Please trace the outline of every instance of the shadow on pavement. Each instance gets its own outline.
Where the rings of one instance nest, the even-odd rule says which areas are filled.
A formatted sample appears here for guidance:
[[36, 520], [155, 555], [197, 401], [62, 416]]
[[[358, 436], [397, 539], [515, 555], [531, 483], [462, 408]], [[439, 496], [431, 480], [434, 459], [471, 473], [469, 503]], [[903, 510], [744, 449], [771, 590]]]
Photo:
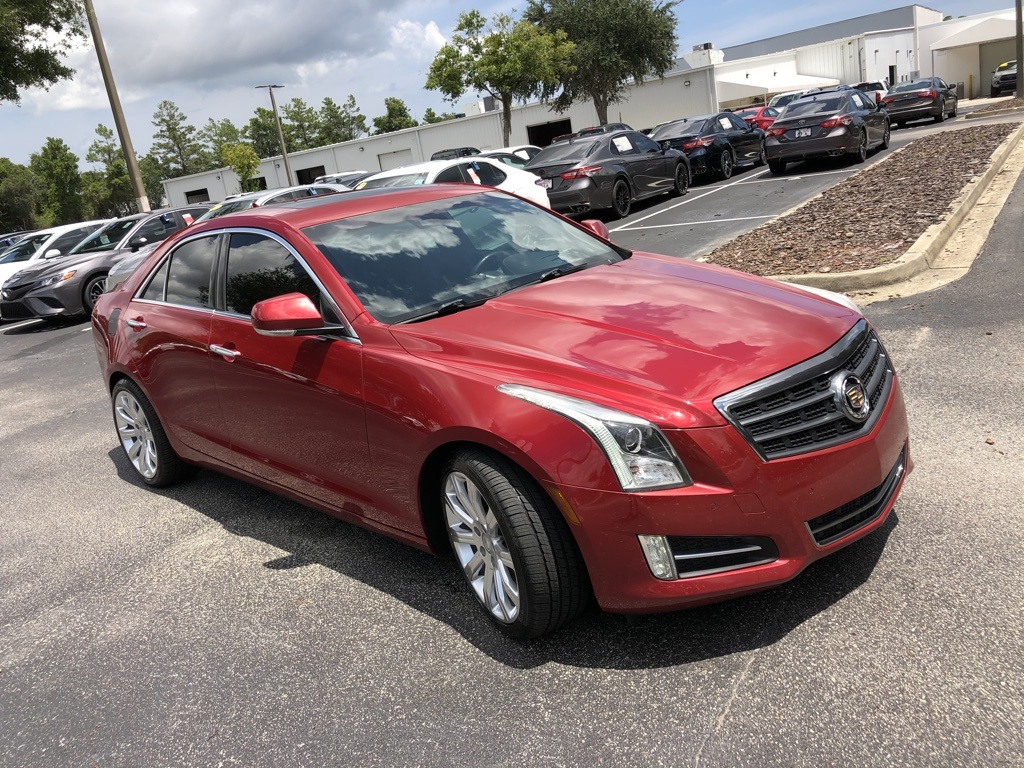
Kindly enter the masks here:
[[[260, 540], [290, 554], [262, 564], [268, 569], [279, 571], [316, 564], [366, 584], [449, 626], [494, 660], [522, 670], [552, 662], [584, 668], [637, 669], [673, 666], [770, 646], [809, 619], [844, 598], [869, 578], [898, 520], [894, 511], [883, 527], [866, 538], [814, 564], [794, 580], [768, 591], [726, 602], [673, 613], [631, 617], [601, 613], [596, 607], [553, 635], [526, 644], [508, 640], [488, 623], [452, 558], [439, 558], [212, 471], [202, 471], [190, 481], [165, 489], [148, 489], [188, 506], [235, 534]], [[119, 476], [127, 482], [142, 486], [120, 447], [108, 452]]]

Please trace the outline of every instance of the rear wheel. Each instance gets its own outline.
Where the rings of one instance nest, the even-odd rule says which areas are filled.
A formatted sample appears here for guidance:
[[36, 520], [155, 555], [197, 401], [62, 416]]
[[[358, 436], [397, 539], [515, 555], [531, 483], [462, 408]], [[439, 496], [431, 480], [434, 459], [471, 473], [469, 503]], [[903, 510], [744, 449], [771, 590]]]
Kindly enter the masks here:
[[82, 301], [84, 311], [87, 315], [91, 314], [97, 300], [104, 290], [106, 275], [99, 275], [90, 278], [83, 288]]
[[863, 163], [866, 161], [868, 154], [868, 140], [866, 131], [862, 129], [860, 137], [859, 145], [853, 157], [853, 161], [858, 164]]
[[192, 471], [192, 467], [181, 460], [171, 446], [161, 423], [148, 399], [134, 382], [124, 379], [115, 385], [112, 391], [112, 410], [119, 441], [130, 463], [143, 482], [154, 487], [163, 487], [177, 482]]
[[767, 157], [765, 144], [762, 142], [759, 149], [759, 153], [754, 163], [754, 167], [759, 167], [764, 166], [767, 162]]
[[769, 171], [774, 175], [781, 175], [785, 173], [787, 165], [787, 162], [782, 160], [769, 160], [768, 163]]
[[934, 117], [934, 123], [942, 123], [945, 119], [945, 102], [941, 102], [939, 112]]
[[687, 192], [689, 185], [689, 174], [685, 163], [681, 162], [675, 166], [673, 194], [677, 196], [682, 196]]
[[632, 195], [629, 185], [624, 179], [620, 179], [615, 182], [612, 192], [612, 210], [616, 218], [623, 218], [629, 215], [631, 209]]
[[733, 172], [734, 163], [732, 155], [729, 149], [723, 149], [719, 162], [718, 175], [723, 180], [728, 180], [731, 176]]
[[588, 593], [583, 562], [565, 520], [532, 478], [506, 459], [478, 450], [464, 450], [453, 457], [444, 470], [442, 484], [445, 525], [454, 553], [473, 592], [489, 619], [505, 634], [518, 639], [530, 639], [549, 633], [576, 616], [586, 604]]

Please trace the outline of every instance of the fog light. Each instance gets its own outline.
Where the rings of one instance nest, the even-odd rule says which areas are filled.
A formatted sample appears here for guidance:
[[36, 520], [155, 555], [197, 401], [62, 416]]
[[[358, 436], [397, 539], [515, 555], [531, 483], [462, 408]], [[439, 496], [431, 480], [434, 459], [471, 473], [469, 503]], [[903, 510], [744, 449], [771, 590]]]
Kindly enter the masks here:
[[677, 578], [674, 558], [668, 544], [667, 538], [663, 536], [657, 536], [639, 535], [638, 537], [650, 570], [655, 577], [662, 580], [673, 580]]

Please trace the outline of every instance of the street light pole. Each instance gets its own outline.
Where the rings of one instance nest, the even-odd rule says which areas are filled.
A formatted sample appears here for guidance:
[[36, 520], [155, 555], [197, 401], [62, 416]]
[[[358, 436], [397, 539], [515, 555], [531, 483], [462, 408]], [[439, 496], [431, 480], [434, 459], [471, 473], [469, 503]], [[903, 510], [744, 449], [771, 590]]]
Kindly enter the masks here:
[[277, 131], [284, 164], [287, 184], [288, 187], [293, 183], [291, 171], [282, 128], [278, 113], [275, 97], [273, 91], [278, 88], [282, 88], [285, 86], [277, 85], [260, 85], [255, 88], [265, 88], [269, 90], [272, 105], [272, 109]]
[[150, 206], [119, 98], [110, 68], [95, 12], [92, 0], [85, 0], [85, 7], [98, 59], [99, 65], [104, 81], [119, 138], [134, 192], [139, 213], [149, 212]]

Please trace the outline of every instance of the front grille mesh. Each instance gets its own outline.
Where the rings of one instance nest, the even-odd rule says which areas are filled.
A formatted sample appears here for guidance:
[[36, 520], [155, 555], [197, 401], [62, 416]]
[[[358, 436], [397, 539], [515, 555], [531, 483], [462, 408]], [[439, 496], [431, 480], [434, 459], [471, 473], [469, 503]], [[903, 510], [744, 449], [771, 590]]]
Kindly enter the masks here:
[[[789, 457], [841, 443], [870, 431], [882, 410], [892, 388], [894, 373], [889, 359], [876, 334], [862, 321], [850, 334], [821, 356], [738, 392], [718, 399], [716, 404], [725, 416], [745, 437], [765, 460]], [[852, 421], [837, 406], [831, 386], [832, 375], [844, 370], [854, 373], [863, 383], [872, 408], [868, 420], [861, 422]]]
[[888, 504], [905, 470], [906, 448], [904, 448], [894, 466], [882, 484], [859, 497], [833, 510], [808, 521], [807, 526], [816, 543], [820, 546], [825, 546], [851, 533], [876, 519]]

